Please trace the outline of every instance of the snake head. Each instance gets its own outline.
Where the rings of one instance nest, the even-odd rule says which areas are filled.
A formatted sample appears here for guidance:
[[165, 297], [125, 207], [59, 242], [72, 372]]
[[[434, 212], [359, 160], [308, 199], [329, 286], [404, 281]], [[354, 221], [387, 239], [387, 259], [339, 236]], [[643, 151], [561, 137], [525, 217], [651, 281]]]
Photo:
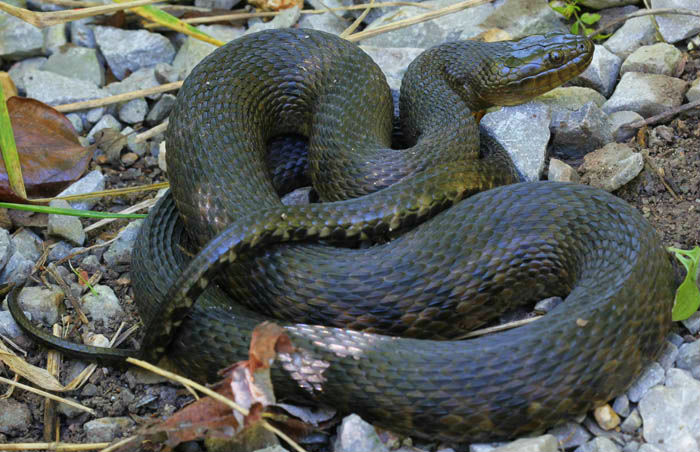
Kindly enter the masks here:
[[451, 53], [470, 56], [457, 58], [450, 56], [446, 69], [449, 82], [454, 89], [469, 100], [473, 109], [480, 109], [495, 105], [514, 105], [525, 102], [562, 84], [579, 74], [587, 67], [593, 56], [594, 46], [591, 40], [582, 36], [556, 32], [538, 35], [531, 35], [515, 41], [509, 41], [473, 44], [468, 41], [454, 45], [466, 48], [450, 48]]
[[583, 72], [593, 58], [594, 46], [591, 40], [583, 36], [561, 33], [550, 33], [542, 35], [532, 35], [519, 40], [505, 43], [509, 51], [500, 58], [493, 59], [490, 71], [499, 75], [501, 86], [495, 89], [493, 105], [513, 105], [525, 102], [562, 84]]

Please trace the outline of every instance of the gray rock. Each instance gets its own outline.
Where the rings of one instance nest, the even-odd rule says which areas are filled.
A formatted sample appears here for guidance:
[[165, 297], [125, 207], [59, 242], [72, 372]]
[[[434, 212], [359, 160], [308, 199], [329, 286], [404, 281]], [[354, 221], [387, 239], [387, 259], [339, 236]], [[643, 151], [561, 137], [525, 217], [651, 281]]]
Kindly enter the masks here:
[[286, 449], [279, 445], [275, 445], [260, 449], [259, 449], [253, 452], [288, 452], [287, 449]]
[[416, 57], [424, 51], [424, 49], [416, 48], [400, 48], [378, 47], [361, 47], [382, 70], [387, 78], [387, 81], [391, 89], [400, 89], [401, 81], [408, 66]]
[[[73, 183], [59, 194], [58, 197], [89, 193], [104, 190], [105, 186], [105, 178], [99, 170], [93, 170], [85, 175], [80, 179]], [[88, 210], [92, 208], [98, 200], [96, 199], [74, 201], [70, 203], [71, 207], [75, 209]]]
[[157, 33], [152, 33], [145, 30], [126, 30], [105, 26], [95, 26], [94, 30], [96, 42], [116, 78], [120, 80], [124, 79], [128, 72], [134, 72], [142, 68], [153, 66], [161, 62], [171, 63], [175, 54], [175, 49], [168, 39]]
[[124, 417], [106, 417], [92, 420], [86, 423], [83, 426], [88, 442], [110, 442], [121, 436], [131, 428], [133, 427], [134, 423], [130, 418]]
[[558, 306], [563, 303], [563, 299], [559, 297], [551, 297], [538, 301], [533, 308], [534, 312], [543, 314], [548, 313]]
[[47, 71], [53, 72], [70, 78], [88, 81], [97, 86], [102, 86], [104, 83], [104, 70], [97, 57], [97, 53], [95, 49], [82, 47], [70, 46], [59, 50], [51, 55], [41, 69]]
[[663, 382], [665, 373], [664, 370], [658, 363], [653, 362], [640, 376], [632, 385], [629, 389], [627, 394], [630, 401], [635, 402], [639, 402], [651, 388]]
[[628, 72], [623, 75], [612, 96], [602, 107], [603, 111], [609, 114], [616, 111], [627, 110], [634, 111], [645, 117], [658, 114], [672, 107], [679, 106], [682, 102], [689, 83], [680, 79], [657, 74], [646, 74], [635, 72]]
[[28, 97], [34, 98], [50, 105], [57, 105], [105, 97], [110, 95], [91, 82], [79, 79], [71, 78], [48, 71], [40, 70], [31, 70], [24, 75], [23, 80]]
[[105, 115], [106, 111], [105, 107], [97, 107], [88, 110], [85, 114], [84, 119], [89, 124], [93, 125], [96, 123]]
[[37, 286], [25, 287], [20, 291], [18, 298], [19, 304], [23, 310], [29, 312], [35, 321], [41, 321], [49, 325], [56, 323], [59, 318], [59, 314], [58, 310], [64, 298], [64, 294], [60, 288], [56, 286], [49, 289]]
[[[656, 19], [661, 34], [665, 41], [670, 43], [674, 43], [696, 35], [700, 32], [700, 22], [696, 16], [680, 15], [659, 15]], [[651, 0], [652, 8], [670, 8], [689, 9], [700, 13], [700, 3], [696, 0]]]
[[69, 31], [71, 43], [78, 46], [96, 49], [96, 43], [93, 29], [95, 20], [93, 16], [87, 18], [79, 19], [69, 22], [70, 31]]
[[44, 29], [44, 37], [43, 54], [51, 55], [60, 50], [60, 48], [68, 43], [66, 28], [66, 24], [55, 24]]
[[623, 59], [627, 58], [636, 49], [644, 45], [654, 44], [655, 40], [655, 29], [653, 25], [652, 20], [648, 15], [627, 20], [624, 25], [613, 34], [603, 45], [611, 52]]
[[175, 82], [179, 79], [179, 74], [171, 64], [165, 63], [158, 63], [154, 68], [154, 74], [157, 81], [162, 84]]
[[644, 119], [642, 116], [635, 112], [631, 111], [622, 110], [620, 111], [613, 112], [608, 115], [608, 120], [611, 125], [611, 132], [616, 142], [623, 142], [636, 135], [636, 129], [627, 127], [624, 126]]
[[568, 422], [552, 429], [548, 432], [550, 435], [554, 435], [557, 439], [561, 448], [564, 449], [568, 449], [583, 445], [591, 438], [591, 434], [582, 426], [578, 423], [572, 422]]
[[5, 267], [14, 251], [14, 246], [11, 239], [10, 235], [8, 231], [0, 227], [0, 270]]
[[613, 404], [613, 410], [621, 416], [625, 417], [629, 415], [630, 411], [629, 398], [624, 394], [622, 394], [616, 398]]
[[573, 111], [565, 109], [553, 111], [550, 126], [552, 137], [552, 151], [554, 155], [568, 159], [576, 159], [612, 141], [612, 126], [605, 113], [593, 102], [588, 102], [581, 109]]
[[69, 121], [70, 121], [76, 133], [79, 134], [83, 131], [83, 121], [81, 115], [80, 115], [76, 113], [70, 113], [66, 114], [66, 116]]
[[118, 111], [119, 119], [123, 122], [130, 124], [134, 124], [143, 122], [148, 111], [148, 105], [145, 99], [141, 98], [136, 98], [120, 104]]
[[630, 414], [623, 422], [620, 427], [623, 432], [632, 434], [636, 432], [642, 425], [642, 419], [637, 408], [630, 413]]
[[674, 77], [678, 76], [683, 64], [683, 53], [674, 46], [666, 43], [658, 43], [647, 46], [643, 46], [636, 50], [625, 60], [620, 69], [621, 74], [628, 72], [637, 72], [659, 74]]
[[622, 450], [622, 452], [638, 452], [640, 446], [639, 442], [635, 441], [631, 441], [625, 445]]
[[4, 12], [0, 12], [0, 57], [9, 60], [16, 60], [32, 56], [41, 55], [43, 52], [44, 36], [42, 30], [20, 19], [10, 15]]
[[520, 452], [524, 451], [535, 452], [557, 452], [559, 451], [557, 438], [550, 434], [549, 434], [531, 438], [522, 438], [500, 447], [493, 449], [493, 452]]
[[603, 9], [616, 7], [633, 4], [637, 3], [637, 0], [580, 0], [578, 3], [593, 9]]
[[148, 113], [146, 117], [146, 123], [150, 125], [155, 125], [161, 123], [169, 114], [175, 104], [176, 100], [176, 96], [169, 94], [164, 94], [153, 106]]
[[41, 255], [43, 250], [41, 238], [30, 230], [26, 229], [22, 229], [14, 234], [11, 239], [15, 254], [19, 254], [32, 261], [37, 261]]
[[215, 9], [230, 10], [241, 1], [239, 0], [195, 0], [195, 6], [204, 8]]
[[[57, 411], [62, 414], [69, 419], [75, 418], [79, 416], [85, 412], [80, 409], [64, 403], [59, 402], [57, 406]], [[71, 401], [79, 403], [76, 399], [69, 397], [64, 397]]]
[[491, 443], [471, 443], [469, 446], [469, 452], [491, 452], [498, 447], [504, 446], [508, 444], [508, 442], [493, 442]]
[[[134, 91], [136, 90], [152, 88], [160, 85], [160, 83], [156, 77], [154, 67], [148, 67], [137, 70], [121, 81], [108, 84], [104, 89], [112, 95], [116, 95]], [[146, 96], [150, 99], [155, 100], [160, 98], [161, 94], [157, 93]]]
[[10, 398], [6, 399], [0, 399], [0, 433], [11, 434], [16, 434], [26, 432], [32, 424], [32, 419], [30, 411], [27, 405]]
[[571, 86], [569, 87], [558, 87], [536, 98], [535, 100], [551, 107], [553, 116], [566, 111], [573, 111], [581, 109], [586, 103], [593, 102], [597, 107], [602, 107], [606, 101], [605, 97], [593, 89], [585, 87]]
[[[367, 46], [390, 47], [398, 48], [402, 47], [427, 48], [452, 40], [466, 39], [477, 35], [486, 30], [479, 25], [497, 9], [491, 2], [470, 8], [432, 20], [364, 39], [360, 43]], [[372, 30], [400, 19], [407, 19], [414, 16], [425, 13], [425, 10], [413, 7], [406, 6], [394, 11], [386, 12], [379, 18], [370, 23], [366, 30]], [[437, 0], [422, 3], [428, 6], [432, 6], [438, 9], [456, 3], [452, 0]]]
[[697, 100], [700, 99], [700, 79], [695, 79], [686, 93], [686, 97], [689, 103]]
[[683, 338], [679, 335], [673, 332], [668, 334], [667, 339], [670, 342], [679, 347], [685, 342]]
[[485, 115], [480, 123], [482, 130], [501, 144], [508, 152], [518, 169], [528, 181], [535, 181], [539, 179], [544, 169], [547, 146], [550, 136], [549, 125], [551, 121], [550, 108], [538, 102], [531, 102], [526, 104], [510, 107], [505, 107]]
[[480, 24], [480, 28], [489, 29], [497, 28], [505, 31], [513, 37], [520, 37], [531, 34], [544, 33], [556, 31], [568, 32], [568, 27], [561, 21], [561, 16], [557, 13], [545, 2], [530, 2], [519, 0], [508, 0], [496, 5], [496, 10], [484, 21]]
[[584, 156], [584, 162], [579, 169], [584, 172], [582, 179], [583, 183], [609, 191], [614, 191], [630, 181], [640, 173], [643, 168], [643, 159], [641, 154], [636, 152], [627, 145], [619, 143], [609, 143], [608, 145]]
[[658, 386], [651, 389], [639, 402], [639, 409], [643, 422], [643, 436], [647, 442], [664, 450], [673, 451], [693, 451], [700, 450], [700, 404], [700, 382], [694, 379], [688, 372], [678, 369], [669, 369], [665, 382], [665, 386]]
[[646, 443], [641, 445], [637, 451], [638, 452], [665, 452], [665, 450], [663, 450], [653, 445]]
[[28, 259], [19, 253], [15, 252], [11, 256], [4, 268], [0, 277], [0, 284], [10, 283], [19, 284], [23, 284], [31, 273], [34, 266], [34, 261]]
[[568, 182], [579, 183], [580, 178], [576, 170], [561, 160], [555, 158], [551, 158], [549, 164], [547, 179], [551, 181]]
[[16, 63], [11, 66], [8, 72], [20, 95], [24, 95], [26, 91], [23, 78], [26, 73], [33, 70], [40, 69], [47, 60], [47, 57], [36, 57], [25, 59]]
[[46, 260], [49, 262], [54, 262], [62, 259], [66, 257], [72, 253], [74, 247], [63, 241], [60, 241], [53, 245]]
[[607, 438], [601, 437], [597, 437], [585, 444], [577, 448], [574, 452], [619, 452], [620, 450], [617, 445]]
[[700, 330], [700, 312], [696, 312], [687, 319], [682, 321], [683, 324], [686, 328], [692, 335], [697, 334]]
[[136, 135], [131, 127], [127, 127], [122, 130], [122, 134], [127, 137], [127, 149], [132, 152], [139, 156], [143, 156], [147, 151], [150, 145], [145, 141], [136, 143]]
[[91, 129], [87, 136], [87, 137], [90, 142], [94, 142], [94, 137], [97, 132], [106, 128], [112, 128], [119, 131], [122, 129], [121, 123], [115, 118], [111, 115], [107, 114], [102, 117]]
[[[14, 320], [14, 319], [9, 311], [0, 310], [0, 334], [10, 338], [10, 339], [14, 339], [22, 336], [23, 332], [19, 326]], [[25, 314], [31, 321], [31, 313], [27, 311]]]
[[574, 78], [571, 82], [574, 85], [591, 88], [599, 92], [606, 97], [610, 96], [614, 89], [622, 62], [621, 58], [608, 50], [602, 45], [596, 45], [593, 57], [591, 62], [584, 72]]
[[304, 205], [310, 203], [310, 197], [311, 187], [301, 187], [285, 195], [281, 198], [281, 202], [285, 205]]
[[364, 421], [357, 414], [353, 414], [344, 418], [341, 425], [338, 429], [337, 436], [333, 450], [336, 452], [354, 452], [358, 451], [379, 452], [389, 452], [387, 446], [382, 443], [373, 426]]
[[677, 358], [679, 354], [679, 349], [672, 342], [666, 341], [663, 349], [658, 359], [659, 364], [666, 370], [670, 369], [673, 365]]
[[[172, 63], [173, 69], [179, 74], [180, 78], [185, 78], [199, 62], [217, 47], [213, 45], [195, 38], [188, 37], [178, 51]], [[218, 25], [196, 27], [201, 31], [215, 38], [224, 42], [228, 42], [243, 35], [245, 31], [243, 27], [233, 27]]]
[[116, 240], [109, 247], [103, 256], [106, 263], [111, 266], [129, 263], [131, 262], [131, 252], [139, 230], [144, 220], [137, 220], [128, 224], [125, 228], [120, 231]]
[[697, 340], [693, 342], [683, 344], [679, 349], [677, 361], [677, 367], [689, 371], [695, 378], [700, 379], [700, 341]]
[[[54, 214], [48, 214], [48, 222], [47, 231], [49, 235], [60, 237], [67, 240], [76, 245], [81, 246], [85, 243], [86, 235], [79, 217], [73, 216]], [[71, 208], [70, 204], [64, 200], [57, 199], [50, 202], [48, 206], [58, 208]]]
[[249, 34], [265, 30], [287, 28], [292, 27], [299, 20], [300, 14], [300, 8], [296, 6], [288, 9], [281, 10], [278, 15], [268, 22], [264, 22], [261, 18], [256, 18], [249, 20], [248, 24], [249, 26], [245, 34]]
[[298, 23], [301, 28], [309, 28], [326, 32], [338, 35], [344, 31], [349, 26], [350, 22], [343, 19], [337, 12], [336, 15], [330, 13], [318, 14], [305, 14], [301, 16]]
[[117, 297], [113, 291], [109, 286], [101, 285], [97, 285], [92, 288], [97, 292], [96, 296], [91, 289], [82, 298], [82, 306], [87, 315], [94, 320], [101, 320], [105, 325], [112, 321], [117, 321], [122, 319], [125, 315]]

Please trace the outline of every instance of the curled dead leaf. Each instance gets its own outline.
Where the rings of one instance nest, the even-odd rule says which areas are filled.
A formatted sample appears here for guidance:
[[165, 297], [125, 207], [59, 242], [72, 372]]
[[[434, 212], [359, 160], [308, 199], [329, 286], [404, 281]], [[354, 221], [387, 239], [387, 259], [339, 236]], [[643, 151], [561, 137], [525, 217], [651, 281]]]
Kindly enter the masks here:
[[[49, 197], [55, 195], [81, 176], [87, 169], [95, 148], [82, 146], [72, 125], [66, 117], [51, 107], [36, 100], [16, 96], [8, 99], [7, 104], [23, 174], [24, 180], [28, 195], [34, 197]], [[7, 173], [3, 162], [0, 166], [0, 199], [4, 201], [23, 202], [9, 188]]]

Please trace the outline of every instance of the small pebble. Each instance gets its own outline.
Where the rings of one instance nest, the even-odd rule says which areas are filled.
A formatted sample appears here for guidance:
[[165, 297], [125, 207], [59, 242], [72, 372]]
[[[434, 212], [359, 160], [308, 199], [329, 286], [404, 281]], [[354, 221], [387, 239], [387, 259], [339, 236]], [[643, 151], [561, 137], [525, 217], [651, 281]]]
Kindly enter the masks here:
[[594, 416], [599, 426], [605, 430], [610, 430], [616, 427], [620, 424], [620, 419], [616, 412], [612, 408], [609, 404], [594, 409]]

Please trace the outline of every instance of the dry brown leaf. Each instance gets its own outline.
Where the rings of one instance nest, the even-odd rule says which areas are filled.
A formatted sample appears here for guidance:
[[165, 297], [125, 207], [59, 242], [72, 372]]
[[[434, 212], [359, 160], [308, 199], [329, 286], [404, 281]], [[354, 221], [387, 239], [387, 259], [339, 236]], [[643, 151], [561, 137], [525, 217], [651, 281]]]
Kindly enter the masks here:
[[[77, 179], [86, 171], [95, 149], [82, 146], [72, 125], [66, 117], [51, 107], [36, 100], [14, 96], [7, 103], [28, 196], [47, 197], [53, 196]], [[9, 188], [4, 162], [0, 167], [0, 199], [4, 201], [22, 201]]]
[[2, 85], [2, 88], [5, 99], [8, 99], [14, 96], [17, 96], [18, 94], [17, 88], [7, 72], [0, 71], [0, 85]]

